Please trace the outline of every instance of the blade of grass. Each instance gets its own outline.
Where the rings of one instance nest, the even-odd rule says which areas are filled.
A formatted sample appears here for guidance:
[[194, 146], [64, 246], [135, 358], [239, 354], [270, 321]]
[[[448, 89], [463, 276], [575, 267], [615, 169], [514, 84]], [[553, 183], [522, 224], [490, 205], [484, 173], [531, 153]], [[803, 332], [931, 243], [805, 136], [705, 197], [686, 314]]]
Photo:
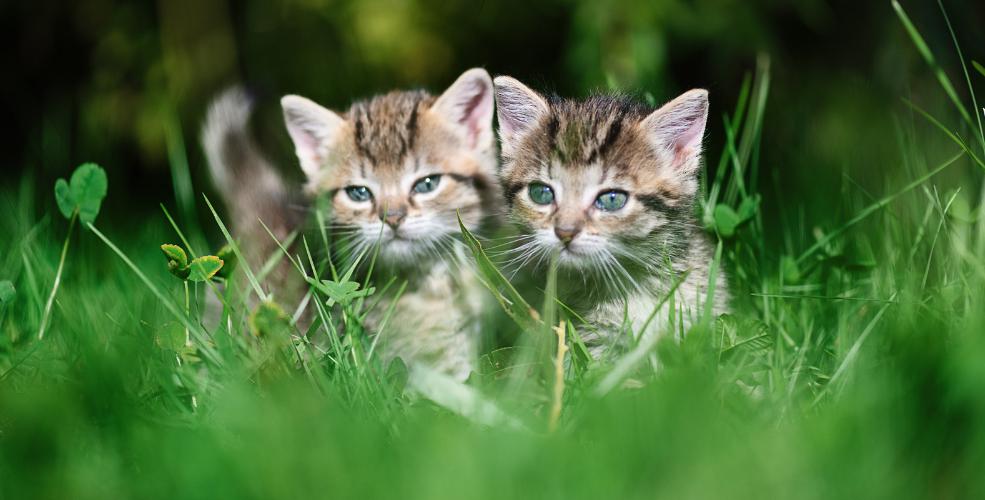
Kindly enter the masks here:
[[525, 331], [541, 331], [543, 323], [540, 319], [539, 314], [532, 308], [504, 275], [499, 270], [484, 251], [480, 242], [466, 227], [459, 213], [458, 220], [463, 239], [473, 255], [479, 272], [478, 277], [485, 287], [490, 290], [507, 315]]
[[491, 426], [504, 425], [518, 429], [527, 430], [521, 421], [503, 411], [493, 402], [485, 398], [474, 388], [461, 383], [446, 375], [420, 365], [412, 365], [409, 372], [408, 385], [433, 402], [453, 412], [478, 423]]
[[917, 49], [931, 68], [943, 89], [958, 111], [962, 118], [970, 127], [974, 128], [970, 115], [958, 96], [954, 87], [947, 75], [937, 63], [935, 58], [929, 47], [922, 36], [907, 15], [897, 0], [892, 0], [892, 5], [904, 27]]
[[59, 288], [73, 229], [78, 217], [78, 210], [74, 211], [70, 220], [68, 230], [62, 248], [52, 288], [45, 305], [38, 329], [38, 339], [42, 340], [50, 317], [55, 297]]
[[168, 154], [168, 162], [172, 176], [173, 188], [182, 214], [187, 221], [193, 221], [195, 217], [193, 188], [185, 146], [182, 134], [181, 125], [174, 111], [169, 105], [161, 112], [164, 116], [166, 146]]
[[889, 298], [890, 302], [882, 306], [853, 344], [826, 385], [817, 395], [812, 404], [817, 405], [827, 393], [841, 378], [855, 361], [861, 348], [865, 341], [890, 305], [895, 303], [896, 294], [895, 293]]
[[929, 172], [908, 184], [898, 191], [879, 200], [863, 209], [851, 219], [841, 226], [834, 230], [826, 234], [800, 255], [795, 261], [799, 264], [856, 224], [865, 219], [900, 196], [914, 189], [935, 175], [939, 173], [954, 163], [967, 153], [962, 151], [936, 167]]
[[[976, 95], [972, 84], [967, 66], [955, 32], [943, 4], [942, 0], [938, 0], [938, 4], [947, 26], [955, 48], [966, 82], [967, 87], [972, 101], [972, 110], [978, 110], [978, 105]], [[978, 138], [984, 154], [985, 152], [985, 129], [983, 126], [981, 116], [976, 112], [974, 112], [977, 121], [979, 132]]]
[[159, 205], [173, 229], [174, 229], [179, 238], [187, 249], [190, 255], [194, 259], [198, 256], [189, 242], [163, 203], [159, 204]]
[[222, 366], [222, 361], [211, 346], [211, 342], [207, 334], [200, 325], [191, 321], [187, 316], [177, 309], [174, 305], [132, 261], [114, 244], [94, 226], [90, 223], [86, 226], [115, 253], [120, 257], [131, 270], [148, 288], [166, 309], [179, 321], [194, 334], [200, 350], [204, 356], [217, 366]]
[[249, 282], [257, 295], [263, 301], [268, 301], [268, 296], [260, 286], [247, 261], [241, 251], [212, 205], [209, 199], [203, 193], [203, 197], [218, 226], [235, 254], [239, 262], [239, 268], [243, 269]]
[[603, 397], [616, 387], [632, 373], [646, 358], [649, 353], [656, 345], [661, 336], [656, 334], [647, 335], [645, 330], [667, 302], [674, 294], [687, 277], [688, 273], [683, 273], [675, 282], [670, 289], [652, 310], [650, 314], [644, 322], [638, 337], [642, 339], [635, 348], [620, 359], [598, 384], [593, 392], [596, 397]]
[[985, 169], [985, 162], [977, 157], [977, 156], [963, 140], [945, 126], [938, 120], [920, 107], [908, 100], [904, 99], [905, 103], [920, 114], [927, 120], [943, 132], [954, 142], [962, 148], [972, 159], [979, 167]]

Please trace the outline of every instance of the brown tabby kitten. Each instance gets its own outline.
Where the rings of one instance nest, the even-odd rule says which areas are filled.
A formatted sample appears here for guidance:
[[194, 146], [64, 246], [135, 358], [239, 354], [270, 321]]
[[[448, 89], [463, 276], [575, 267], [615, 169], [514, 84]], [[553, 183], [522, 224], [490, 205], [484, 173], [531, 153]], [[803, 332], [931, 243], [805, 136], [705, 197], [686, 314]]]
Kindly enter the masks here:
[[[511, 77], [498, 77], [495, 81], [502, 160], [501, 178], [511, 215], [523, 229], [514, 259], [520, 266], [543, 264], [551, 252], [558, 252], [560, 298], [589, 322], [584, 338], [594, 358], [623, 350], [633, 334], [649, 336], [687, 328], [702, 310], [708, 294], [713, 245], [697, 225], [692, 211], [698, 187], [702, 136], [707, 118], [708, 100], [706, 90], [691, 90], [657, 110], [620, 96], [594, 96], [582, 101], [541, 96]], [[726, 311], [728, 298], [724, 274], [718, 272], [716, 276], [712, 308], [715, 314]], [[643, 332], [639, 331], [651, 313], [685, 271], [687, 277]]]
[[[346, 242], [354, 254], [380, 246], [379, 262], [372, 281], [380, 287], [395, 276], [396, 284], [367, 320], [370, 329], [379, 329], [383, 311], [393, 307], [394, 312], [379, 338], [384, 358], [402, 357], [408, 363], [421, 363], [464, 380], [474, 367], [480, 338], [479, 320], [486, 310], [485, 292], [469, 268], [459, 264], [465, 253], [455, 237], [459, 230], [458, 213], [469, 230], [478, 230], [502, 198], [496, 180], [497, 160], [493, 130], [493, 84], [486, 70], [471, 68], [438, 98], [422, 91], [396, 91], [354, 103], [345, 113], [337, 114], [303, 97], [288, 95], [281, 100], [287, 127], [308, 182], [303, 190], [309, 195], [327, 194], [332, 204], [331, 222], [333, 230]], [[240, 142], [224, 149], [224, 142], [245, 128], [220, 124], [207, 126], [205, 136], [214, 169], [236, 171], [237, 183], [265, 182], [257, 169], [247, 173], [228, 162], [259, 162], [243, 157]], [[235, 187], [228, 190], [234, 210], [256, 217], [256, 209], [264, 207], [254, 199], [239, 198]], [[244, 240], [269, 239], [269, 235], [243, 235]], [[394, 291], [406, 280], [406, 290], [397, 298]]]

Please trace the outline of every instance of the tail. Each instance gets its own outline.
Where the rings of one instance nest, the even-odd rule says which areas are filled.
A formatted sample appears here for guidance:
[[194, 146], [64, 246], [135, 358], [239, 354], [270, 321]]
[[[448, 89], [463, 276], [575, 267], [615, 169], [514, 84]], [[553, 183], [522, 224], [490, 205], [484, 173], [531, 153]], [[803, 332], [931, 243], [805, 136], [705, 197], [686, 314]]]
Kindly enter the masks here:
[[223, 91], [211, 104], [202, 128], [201, 139], [207, 158], [212, 178], [227, 207], [234, 235], [253, 269], [258, 269], [278, 248], [260, 222], [261, 220], [279, 240], [283, 240], [300, 225], [303, 213], [297, 191], [289, 189], [274, 167], [259, 150], [247, 126], [253, 107], [252, 100], [242, 88], [236, 86]]

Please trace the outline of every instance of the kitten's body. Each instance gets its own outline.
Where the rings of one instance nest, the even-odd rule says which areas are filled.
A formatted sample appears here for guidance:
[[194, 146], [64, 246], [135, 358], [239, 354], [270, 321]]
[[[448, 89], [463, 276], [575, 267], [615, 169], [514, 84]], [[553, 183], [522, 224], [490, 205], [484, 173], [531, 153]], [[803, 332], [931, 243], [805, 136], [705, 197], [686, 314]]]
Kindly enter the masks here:
[[[308, 181], [303, 191], [310, 197], [323, 194], [331, 200], [330, 228], [350, 256], [366, 253], [364, 264], [379, 246], [378, 262], [370, 280], [384, 297], [365, 320], [369, 331], [383, 334], [377, 341], [385, 360], [400, 357], [409, 364], [422, 363], [464, 380], [474, 367], [480, 341], [480, 322], [487, 307], [481, 287], [467, 266], [460, 265], [463, 256], [455, 235], [459, 232], [458, 215], [470, 230], [480, 230], [500, 198], [495, 176], [497, 162], [492, 127], [492, 86], [490, 77], [482, 70], [469, 70], [439, 98], [422, 91], [396, 91], [354, 103], [345, 114], [337, 114], [303, 98], [289, 95], [282, 100], [287, 125]], [[251, 231], [250, 219], [265, 216], [256, 209], [273, 205], [286, 198], [276, 193], [270, 203], [261, 203], [254, 197], [243, 198], [235, 189], [223, 189], [240, 226], [239, 237], [259, 255], [272, 250], [266, 231]], [[236, 164], [252, 166], [253, 172], [233, 172], [244, 184], [259, 181], [276, 188], [255, 168], [261, 161], [224, 161], [236, 156], [210, 153], [214, 169], [234, 170]], [[204, 140], [207, 146], [224, 142], [209, 137], [222, 137], [222, 122], [208, 121]], [[381, 288], [392, 279], [394, 284], [384, 292]]]
[[[707, 236], [698, 228], [693, 213], [700, 159], [700, 145], [707, 109], [707, 96], [703, 91], [692, 91], [657, 111], [619, 96], [595, 96], [583, 101], [544, 98], [509, 77], [496, 78], [498, 108], [503, 154], [502, 180], [512, 216], [525, 230], [517, 259], [520, 263], [547, 262], [546, 254], [559, 251], [559, 297], [589, 323], [583, 335], [594, 357], [621, 350], [629, 343], [629, 333], [651, 335], [687, 329], [704, 309], [709, 287], [713, 248]], [[728, 298], [724, 274], [720, 270], [714, 276], [713, 314], [726, 311]], [[646, 320], [679, 280], [680, 285], [642, 332]]]

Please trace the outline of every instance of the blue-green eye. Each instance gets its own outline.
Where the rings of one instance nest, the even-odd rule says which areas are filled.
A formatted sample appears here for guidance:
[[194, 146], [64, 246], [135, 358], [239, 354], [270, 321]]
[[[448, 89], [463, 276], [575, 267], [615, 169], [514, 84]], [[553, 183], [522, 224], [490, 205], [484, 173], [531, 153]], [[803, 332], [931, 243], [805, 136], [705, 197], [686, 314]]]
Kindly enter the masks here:
[[626, 205], [628, 199], [628, 195], [625, 191], [611, 190], [603, 193], [598, 196], [594, 203], [597, 208], [604, 211], [614, 211], [620, 209]]
[[541, 205], [550, 205], [554, 200], [554, 193], [552, 188], [545, 184], [537, 182], [529, 184], [528, 191], [531, 200], [535, 203]]
[[362, 202], [370, 200], [372, 198], [372, 194], [368, 188], [364, 186], [350, 186], [345, 188], [345, 191], [351, 200], [358, 202]]
[[440, 182], [441, 176], [439, 175], [430, 175], [419, 180], [413, 185], [413, 192], [422, 194], [431, 192], [435, 190]]

